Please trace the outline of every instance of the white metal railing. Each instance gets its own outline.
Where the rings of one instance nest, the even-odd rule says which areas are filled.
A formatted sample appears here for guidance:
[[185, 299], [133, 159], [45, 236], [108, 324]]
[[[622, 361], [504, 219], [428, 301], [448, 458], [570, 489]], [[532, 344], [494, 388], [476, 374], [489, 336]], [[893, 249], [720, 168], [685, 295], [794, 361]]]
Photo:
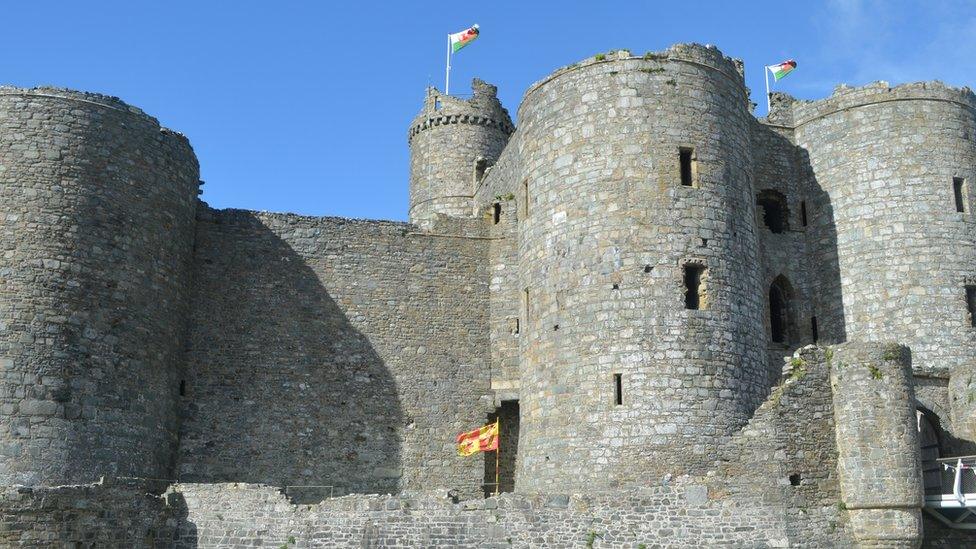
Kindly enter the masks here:
[[925, 510], [952, 528], [976, 530], [976, 456], [959, 456], [955, 457], [937, 459], [925, 465], [936, 465], [926, 469], [923, 473], [926, 483]]

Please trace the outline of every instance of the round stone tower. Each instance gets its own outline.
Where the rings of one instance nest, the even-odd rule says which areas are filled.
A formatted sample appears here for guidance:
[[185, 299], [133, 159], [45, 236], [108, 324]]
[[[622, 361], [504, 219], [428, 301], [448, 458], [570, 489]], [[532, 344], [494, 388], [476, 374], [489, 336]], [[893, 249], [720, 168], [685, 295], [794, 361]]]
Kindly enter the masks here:
[[860, 88], [839, 88], [830, 98], [815, 102], [799, 102], [794, 105], [797, 144], [807, 150], [816, 181], [823, 191], [812, 209], [811, 227], [820, 241], [836, 241], [836, 246], [826, 246], [821, 262], [836, 262], [843, 301], [834, 303], [831, 310], [820, 311], [822, 331], [835, 340], [895, 340], [910, 347], [915, 375], [951, 375], [952, 424], [956, 435], [972, 439], [976, 434], [976, 402], [972, 378], [976, 370], [976, 329], [970, 307], [976, 306], [976, 224], [972, 186], [976, 183], [976, 97], [967, 89], [952, 89], [940, 83], [919, 83], [894, 87], [881, 82]]
[[199, 178], [197, 161], [185, 137], [160, 127], [156, 120], [114, 98], [57, 89], [21, 89], [0, 87], [0, 251], [0, 484], [47, 485], [95, 481], [103, 474], [168, 478], [176, 444], [179, 354], [181, 350]]
[[710, 46], [678, 45], [662, 53], [633, 57], [627, 51], [601, 55], [560, 70], [529, 89], [519, 110], [519, 151], [525, 171], [515, 194], [519, 209], [519, 266], [525, 327], [521, 341], [521, 413], [517, 489], [521, 491], [596, 491], [647, 485], [669, 473], [700, 472], [717, 458], [716, 450], [731, 432], [745, 423], [765, 396], [763, 309], [753, 195], [750, 182], [749, 109], [740, 65]]
[[411, 156], [410, 175], [410, 203], [409, 218], [411, 222], [418, 222], [439, 213], [455, 217], [472, 217], [472, 199], [476, 186], [485, 172], [499, 157], [514, 129], [511, 119], [497, 98], [497, 88], [476, 78], [472, 83], [473, 96], [468, 100], [442, 94], [434, 88], [428, 88], [423, 110], [412, 121], [408, 138]]

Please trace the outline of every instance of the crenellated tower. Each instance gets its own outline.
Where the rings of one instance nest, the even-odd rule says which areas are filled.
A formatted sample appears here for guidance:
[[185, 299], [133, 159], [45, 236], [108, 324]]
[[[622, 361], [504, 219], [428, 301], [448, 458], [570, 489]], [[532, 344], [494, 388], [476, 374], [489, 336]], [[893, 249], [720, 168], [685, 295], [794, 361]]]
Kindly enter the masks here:
[[445, 95], [432, 87], [428, 88], [422, 111], [412, 121], [408, 137], [411, 155], [410, 174], [410, 222], [417, 222], [438, 213], [456, 217], [469, 217], [473, 215], [472, 199], [477, 185], [491, 165], [498, 159], [514, 129], [511, 119], [497, 98], [497, 88], [476, 78], [472, 84], [473, 95], [468, 99]]

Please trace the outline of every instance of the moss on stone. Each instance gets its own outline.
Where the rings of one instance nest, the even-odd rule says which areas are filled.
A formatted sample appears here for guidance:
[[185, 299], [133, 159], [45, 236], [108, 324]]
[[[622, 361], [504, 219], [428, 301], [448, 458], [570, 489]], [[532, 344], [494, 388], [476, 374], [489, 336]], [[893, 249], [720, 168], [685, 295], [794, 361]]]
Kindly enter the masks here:
[[882, 358], [887, 361], [896, 360], [900, 359], [902, 352], [901, 347], [897, 344], [890, 344], [885, 346], [883, 350]]

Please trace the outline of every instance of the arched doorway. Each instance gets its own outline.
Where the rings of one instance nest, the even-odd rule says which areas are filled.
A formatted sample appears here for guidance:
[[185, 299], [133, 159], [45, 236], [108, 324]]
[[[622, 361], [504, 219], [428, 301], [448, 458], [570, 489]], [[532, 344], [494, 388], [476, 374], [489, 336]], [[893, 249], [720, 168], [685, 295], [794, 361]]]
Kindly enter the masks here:
[[938, 461], [941, 453], [938, 426], [938, 419], [932, 414], [921, 409], [916, 410], [919, 438], [921, 463], [925, 495], [938, 495], [942, 493], [942, 479], [943, 471]]

